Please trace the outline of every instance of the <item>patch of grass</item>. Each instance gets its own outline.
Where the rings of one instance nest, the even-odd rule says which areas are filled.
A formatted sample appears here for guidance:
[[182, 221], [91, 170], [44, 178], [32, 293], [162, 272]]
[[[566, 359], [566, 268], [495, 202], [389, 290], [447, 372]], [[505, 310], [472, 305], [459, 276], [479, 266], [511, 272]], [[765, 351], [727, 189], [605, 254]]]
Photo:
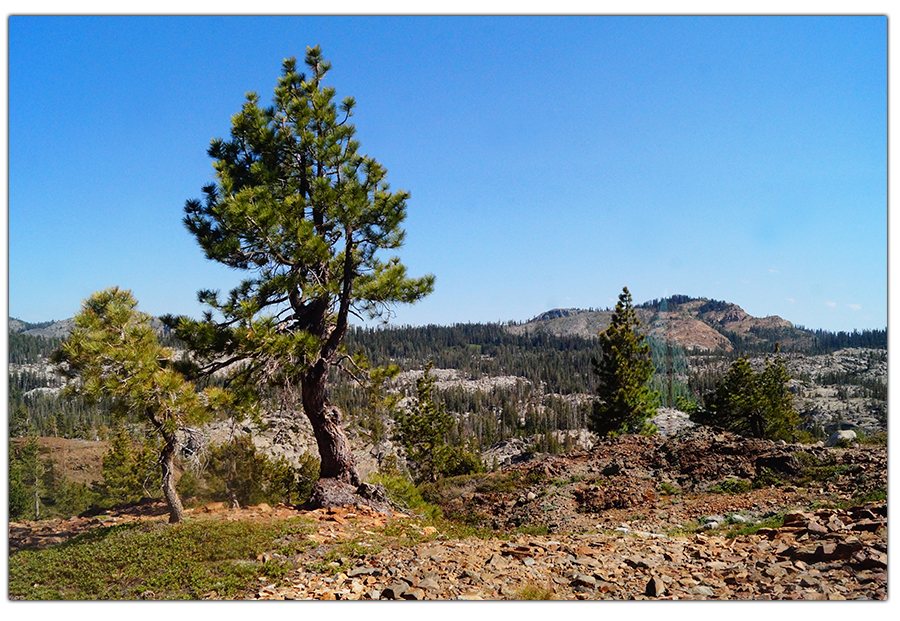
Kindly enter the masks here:
[[549, 535], [549, 528], [545, 525], [523, 525], [515, 528], [513, 532], [517, 534], [520, 534], [536, 536], [544, 536]]
[[845, 509], [870, 502], [882, 502], [887, 500], [887, 490], [881, 487], [877, 487], [857, 494], [852, 499], [841, 498], [836, 495], [832, 495], [823, 500], [816, 500], [810, 503], [811, 510], [820, 509]]
[[827, 464], [803, 469], [799, 478], [801, 484], [819, 483], [827, 481], [837, 481], [840, 476], [850, 473], [850, 466], [843, 464]]
[[577, 483], [585, 480], [587, 476], [579, 474], [574, 474], [566, 478], [558, 478], [550, 480], [550, 485], [557, 487], [561, 487], [566, 485], [571, 484]]
[[747, 524], [732, 528], [724, 535], [728, 538], [732, 539], [739, 536], [754, 534], [761, 528], [778, 528], [783, 526], [785, 512], [781, 512], [777, 514], [764, 519], [754, 524]]
[[887, 501], [887, 490], [883, 488], [878, 488], [863, 492], [854, 497], [853, 504], [856, 505], [872, 502], [882, 502]]
[[666, 531], [666, 535], [670, 537], [688, 536], [694, 534], [700, 530], [701, 524], [695, 519], [677, 526], [671, 528]]
[[420, 515], [428, 519], [435, 519], [440, 518], [442, 514], [439, 507], [426, 501], [418, 488], [404, 477], [380, 474], [370, 477], [369, 482], [382, 485], [391, 501], [403, 509]]
[[515, 599], [520, 600], [551, 600], [555, 598], [551, 590], [533, 585], [526, 585], [517, 591]]
[[174, 527], [159, 523], [125, 524], [97, 529], [79, 536], [66, 543], [42, 550], [17, 552], [9, 557], [9, 597], [33, 600], [64, 599], [108, 600], [127, 599], [197, 599], [209, 591], [216, 591], [221, 598], [245, 593], [260, 575], [274, 580], [288, 572], [286, 564], [276, 561], [263, 564], [256, 561], [256, 556], [274, 548], [276, 538], [301, 539], [313, 531], [309, 520], [296, 519], [267, 525], [245, 522], [187, 522]]
[[667, 481], [659, 482], [658, 488], [660, 495], [678, 495], [682, 493], [682, 490], [677, 486]]

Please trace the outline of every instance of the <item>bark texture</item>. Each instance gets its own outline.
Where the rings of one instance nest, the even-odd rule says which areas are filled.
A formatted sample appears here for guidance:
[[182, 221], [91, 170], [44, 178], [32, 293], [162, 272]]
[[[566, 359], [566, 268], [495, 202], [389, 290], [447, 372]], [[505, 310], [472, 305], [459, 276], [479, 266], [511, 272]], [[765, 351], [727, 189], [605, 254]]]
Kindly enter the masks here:
[[328, 403], [326, 389], [327, 376], [324, 362], [320, 362], [304, 375], [301, 382], [303, 408], [313, 428], [321, 461], [320, 478], [337, 480], [353, 486], [359, 486], [360, 480], [356, 465], [356, 461], [342, 426], [340, 409]]
[[182, 504], [175, 488], [174, 467], [174, 461], [177, 443], [176, 435], [169, 433], [164, 433], [165, 444], [161, 453], [160, 460], [162, 468], [162, 489], [169, 507], [170, 514], [169, 523], [174, 525], [183, 521], [184, 512]]

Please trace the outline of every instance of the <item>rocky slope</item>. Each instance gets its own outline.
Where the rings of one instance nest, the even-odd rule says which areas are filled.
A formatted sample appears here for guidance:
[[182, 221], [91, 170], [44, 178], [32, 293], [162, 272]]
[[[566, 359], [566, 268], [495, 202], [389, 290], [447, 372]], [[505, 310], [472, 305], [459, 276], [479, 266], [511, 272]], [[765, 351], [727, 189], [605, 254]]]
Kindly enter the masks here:
[[[547, 456], [465, 482], [444, 482], [442, 507], [461, 521], [495, 527], [494, 535], [459, 537], [443, 523], [428, 523], [406, 512], [377, 513], [367, 507], [342, 507], [306, 512], [289, 506], [228, 509], [220, 503], [187, 510], [188, 520], [242, 520], [267, 521], [302, 518], [314, 523], [311, 534], [281, 539], [252, 563], [284, 562], [290, 567], [281, 579], [248, 583], [245, 599], [388, 600], [610, 599], [840, 600], [887, 599], [887, 508], [885, 500], [864, 501], [859, 495], [886, 489], [886, 447], [822, 448], [741, 439], [719, 430], [692, 429], [664, 440], [627, 436], [569, 456]], [[11, 551], [57, 545], [87, 530], [131, 520], [166, 520], [166, 509], [160, 502], [135, 506], [95, 517], [9, 524]], [[723, 484], [754, 478], [760, 485], [754, 489], [731, 483], [724, 494]], [[202, 599], [219, 599], [213, 590]]]
[[[759, 318], [751, 316], [736, 304], [699, 299], [678, 304], [673, 304], [665, 310], [653, 309], [640, 306], [636, 307], [637, 316], [642, 325], [639, 331], [663, 339], [674, 341], [686, 351], [732, 351], [733, 347], [724, 333], [731, 333], [742, 336], [749, 345], [765, 341], [758, 333], [778, 333], [781, 341], [792, 344], [811, 342], [809, 333], [794, 328], [790, 322], [777, 316]], [[590, 339], [609, 326], [613, 312], [608, 310], [555, 309], [544, 313], [526, 323], [508, 326], [509, 331], [520, 334], [542, 331], [561, 336], [579, 336]]]

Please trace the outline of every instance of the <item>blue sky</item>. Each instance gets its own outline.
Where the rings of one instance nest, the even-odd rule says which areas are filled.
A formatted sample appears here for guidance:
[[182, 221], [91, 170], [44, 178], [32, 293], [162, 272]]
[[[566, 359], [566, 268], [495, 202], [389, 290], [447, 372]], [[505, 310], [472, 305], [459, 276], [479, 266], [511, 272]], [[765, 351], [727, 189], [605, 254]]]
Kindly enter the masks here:
[[10, 17], [8, 23], [8, 231], [9, 315], [33, 322], [71, 317], [91, 292], [115, 284], [132, 290], [146, 312], [198, 315], [197, 289], [230, 289], [240, 276], [208, 261], [180, 221], [185, 200], [198, 197], [213, 173], [206, 149], [212, 137], [224, 137], [248, 90], [269, 102], [284, 58], [319, 43], [334, 67], [328, 79], [339, 95], [357, 98], [356, 128], [363, 150], [386, 166], [392, 187], [410, 190], [406, 245], [399, 254], [414, 275], [435, 274], [436, 293], [416, 306], [397, 308], [395, 324], [525, 320], [553, 307], [611, 307], [624, 285], [638, 302], [678, 293], [732, 301], [756, 316], [777, 315], [808, 327], [842, 331], [887, 325], [887, 17]]

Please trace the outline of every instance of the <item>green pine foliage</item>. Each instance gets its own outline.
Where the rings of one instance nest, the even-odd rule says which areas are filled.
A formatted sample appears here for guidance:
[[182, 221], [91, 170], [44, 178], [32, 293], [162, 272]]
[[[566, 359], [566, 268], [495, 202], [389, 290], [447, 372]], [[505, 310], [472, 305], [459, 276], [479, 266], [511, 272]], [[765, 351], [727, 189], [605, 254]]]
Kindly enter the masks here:
[[282, 504], [300, 504], [308, 498], [314, 482], [318, 479], [319, 465], [317, 460], [307, 454], [301, 468], [295, 469], [282, 457], [274, 459], [257, 450], [250, 436], [242, 435], [234, 438], [231, 442], [209, 448], [209, 464], [200, 485], [205, 488], [204, 495], [208, 495], [214, 500], [229, 502], [234, 507], [254, 506], [264, 502], [271, 505]]
[[40, 498], [42, 490], [42, 477], [44, 470], [44, 465], [39, 458], [39, 447], [36, 437], [29, 437], [25, 443], [17, 447], [10, 440], [9, 455], [9, 487], [8, 496], [10, 520], [29, 519], [40, 519]]
[[9, 519], [13, 521], [28, 519], [47, 519], [59, 517], [69, 517], [83, 512], [98, 502], [98, 495], [82, 483], [72, 482], [59, 473], [53, 461], [48, 457], [41, 457], [47, 450], [41, 448], [37, 437], [31, 436], [23, 441], [10, 440], [9, 447], [8, 495]]
[[758, 372], [753, 370], [747, 358], [740, 358], [733, 363], [727, 373], [717, 384], [715, 391], [707, 395], [704, 408], [698, 408], [691, 416], [692, 421], [699, 424], [716, 425], [744, 436], [777, 440], [792, 441], [799, 421], [799, 416], [793, 406], [793, 397], [788, 388], [789, 375], [782, 360], [777, 359], [773, 362], [767, 356], [764, 369]]
[[590, 420], [592, 429], [600, 435], [624, 433], [639, 433], [643, 431], [647, 420], [655, 414], [660, 395], [649, 387], [649, 383], [654, 371], [650, 353], [650, 347], [636, 330], [640, 324], [633, 306], [630, 291], [625, 287], [620, 295], [609, 327], [599, 335], [601, 356], [593, 360], [594, 371], [599, 381], [597, 392], [598, 398], [594, 405]]
[[134, 502], [146, 496], [157, 496], [160, 484], [158, 463], [159, 447], [152, 436], [146, 439], [142, 445], [136, 447], [128, 431], [121, 427], [112, 440], [110, 449], [102, 457], [102, 481], [93, 486], [101, 498], [104, 505]]

